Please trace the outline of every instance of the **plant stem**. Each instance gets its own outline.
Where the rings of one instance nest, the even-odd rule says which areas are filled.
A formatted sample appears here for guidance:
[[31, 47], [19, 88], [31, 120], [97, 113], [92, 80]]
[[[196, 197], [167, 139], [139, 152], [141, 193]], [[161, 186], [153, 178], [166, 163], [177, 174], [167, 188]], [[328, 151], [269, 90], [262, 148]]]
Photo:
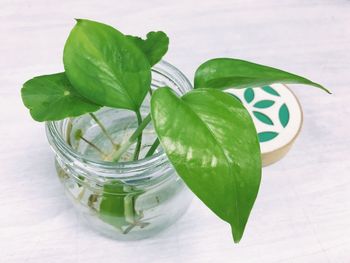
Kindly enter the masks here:
[[149, 113], [143, 120], [138, 127], [125, 143], [123, 143], [119, 149], [111, 156], [112, 161], [118, 161], [123, 154], [132, 144], [136, 142], [137, 139], [147, 125], [150, 123], [151, 119], [151, 115]]
[[[138, 159], [139, 158], [140, 148], [141, 150], [142, 138], [142, 130], [141, 132], [137, 139], [137, 143], [134, 154], [133, 159], [134, 161]], [[138, 124], [139, 127], [142, 122], [142, 117], [140, 111], [136, 111], [137, 120]]]
[[67, 127], [67, 131], [66, 140], [68, 144], [68, 145], [72, 146], [71, 142], [71, 138], [70, 138], [73, 125], [72, 123], [72, 119], [70, 117], [68, 120]]
[[160, 143], [158, 138], [155, 139], [157, 140], [155, 140], [145, 156], [145, 158], [146, 158], [153, 155], [153, 154], [158, 147]]
[[104, 126], [96, 116], [95, 114], [91, 113], [88, 114], [91, 116], [91, 117], [98, 125], [101, 129], [104, 134], [112, 144], [115, 147], [117, 147], [117, 144], [115, 144], [111, 136], [108, 132], [107, 130]]
[[88, 140], [82, 136], [80, 136], [81, 139], [88, 144], [97, 151], [104, 157], [108, 156], [97, 146], [93, 143]]

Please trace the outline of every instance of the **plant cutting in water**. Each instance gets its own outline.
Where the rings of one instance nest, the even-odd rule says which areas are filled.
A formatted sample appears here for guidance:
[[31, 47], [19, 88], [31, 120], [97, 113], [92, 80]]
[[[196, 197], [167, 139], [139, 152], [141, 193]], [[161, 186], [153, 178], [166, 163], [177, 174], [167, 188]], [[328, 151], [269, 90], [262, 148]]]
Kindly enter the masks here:
[[[261, 177], [261, 161], [259, 143], [256, 130], [250, 115], [239, 100], [223, 90], [230, 88], [252, 88], [277, 83], [293, 83], [311, 85], [327, 91], [324, 87], [305, 78], [277, 69], [233, 58], [214, 58], [200, 65], [195, 74], [194, 89], [180, 97], [167, 86], [151, 90], [151, 67], [158, 63], [168, 50], [169, 39], [164, 32], [149, 32], [146, 39], [123, 34], [111, 26], [88, 20], [78, 19], [65, 44], [63, 56], [64, 72], [35, 77], [24, 84], [21, 92], [23, 101], [35, 121], [54, 121], [89, 114], [91, 118], [99, 127], [110, 146], [102, 148], [84, 136], [84, 132], [80, 129], [74, 131], [74, 139], [85, 141], [101, 160], [112, 162], [133, 161], [152, 156], [158, 149], [162, 148], [178, 174], [194, 194], [220, 218], [230, 224], [234, 241], [239, 242], [242, 237], [250, 212], [257, 196]], [[122, 181], [117, 180], [104, 186], [105, 193], [100, 201], [93, 194], [88, 197], [88, 205], [99, 212], [99, 217], [107, 223], [127, 234], [135, 227], [146, 228], [149, 223], [143, 220], [143, 212], [134, 208], [137, 195], [129, 196], [127, 186]], [[122, 140], [117, 142], [94, 113], [102, 107], [107, 107], [128, 110], [134, 112], [138, 125], [131, 134], [126, 134]], [[142, 153], [144, 129], [152, 123], [157, 136], [146, 152]], [[147, 94], [151, 97], [149, 114], [143, 117], [140, 110]], [[112, 195], [115, 191], [126, 192], [125, 196]]]

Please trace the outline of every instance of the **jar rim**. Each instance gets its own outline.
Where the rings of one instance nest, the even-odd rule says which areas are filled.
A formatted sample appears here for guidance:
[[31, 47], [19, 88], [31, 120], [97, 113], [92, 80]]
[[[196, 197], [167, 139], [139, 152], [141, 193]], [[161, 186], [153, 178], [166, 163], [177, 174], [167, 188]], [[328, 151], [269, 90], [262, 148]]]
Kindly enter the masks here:
[[[122, 171], [137, 172], [156, 166], [160, 166], [168, 161], [166, 154], [162, 151], [159, 152], [149, 157], [134, 161], [118, 162], [113, 162], [93, 159], [79, 153], [70, 146], [63, 137], [61, 132], [60, 132], [57, 124], [65, 120], [61, 120], [57, 121], [47, 121], [45, 124], [47, 137], [53, 151], [60, 156], [63, 156], [64, 158], [85, 170], [98, 170], [100, 176], [105, 177], [121, 178], [120, 174], [113, 175], [113, 171], [124, 172]], [[192, 85], [185, 75], [181, 71], [171, 64], [163, 60], [162, 60], [152, 67], [152, 71], [163, 74], [173, 82], [181, 89], [188, 91], [192, 89]], [[127, 178], [141, 177], [136, 175], [134, 176], [128, 176]]]

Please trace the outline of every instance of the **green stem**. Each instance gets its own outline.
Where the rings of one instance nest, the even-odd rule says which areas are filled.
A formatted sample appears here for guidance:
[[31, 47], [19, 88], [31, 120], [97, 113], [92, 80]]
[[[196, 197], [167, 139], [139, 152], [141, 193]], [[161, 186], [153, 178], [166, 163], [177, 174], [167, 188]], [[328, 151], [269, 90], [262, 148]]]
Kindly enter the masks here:
[[[142, 130], [141, 132], [137, 139], [137, 143], [134, 154], [133, 159], [134, 161], [138, 159], [139, 158], [140, 148], [141, 150], [142, 138]], [[142, 117], [140, 111], [136, 111], [137, 120], [138, 124], [139, 127], [142, 122]]]
[[80, 136], [81, 139], [88, 144], [97, 151], [104, 157], [108, 156], [97, 146], [93, 143], [88, 140], [82, 136]]
[[158, 147], [160, 143], [158, 138], [155, 139], [157, 140], [155, 140], [145, 156], [145, 158], [149, 157], [153, 155], [155, 151]]
[[134, 143], [135, 143], [137, 139], [147, 125], [150, 123], [151, 119], [151, 115], [149, 113], [143, 120], [138, 127], [126, 142], [122, 144], [120, 148], [111, 156], [111, 159], [114, 161], [118, 161], [123, 154], [125, 152], [126, 152], [129, 147]]
[[72, 146], [71, 141], [71, 137], [70, 139], [72, 130], [73, 127], [72, 120], [70, 117], [68, 120], [67, 127], [67, 131], [66, 140], [68, 144], [68, 145]]
[[118, 145], [116, 144], [115, 144], [111, 136], [108, 132], [106, 128], [104, 126], [96, 116], [95, 114], [91, 113], [88, 114], [91, 116], [91, 117], [98, 125], [101, 129], [104, 134], [115, 148]]

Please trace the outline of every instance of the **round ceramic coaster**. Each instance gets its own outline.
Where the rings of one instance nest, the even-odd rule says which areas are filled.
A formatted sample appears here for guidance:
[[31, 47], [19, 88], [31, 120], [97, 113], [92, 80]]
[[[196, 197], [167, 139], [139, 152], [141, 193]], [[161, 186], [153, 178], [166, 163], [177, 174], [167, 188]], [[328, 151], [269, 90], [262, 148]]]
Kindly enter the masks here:
[[258, 133], [262, 155], [263, 166], [266, 166], [279, 160], [288, 152], [299, 133], [302, 127], [303, 117], [301, 106], [297, 98], [287, 86], [280, 84], [273, 84], [275, 85], [265, 86], [260, 88], [234, 89], [230, 89], [227, 91], [236, 97], [243, 103], [250, 113], [252, 117]]

